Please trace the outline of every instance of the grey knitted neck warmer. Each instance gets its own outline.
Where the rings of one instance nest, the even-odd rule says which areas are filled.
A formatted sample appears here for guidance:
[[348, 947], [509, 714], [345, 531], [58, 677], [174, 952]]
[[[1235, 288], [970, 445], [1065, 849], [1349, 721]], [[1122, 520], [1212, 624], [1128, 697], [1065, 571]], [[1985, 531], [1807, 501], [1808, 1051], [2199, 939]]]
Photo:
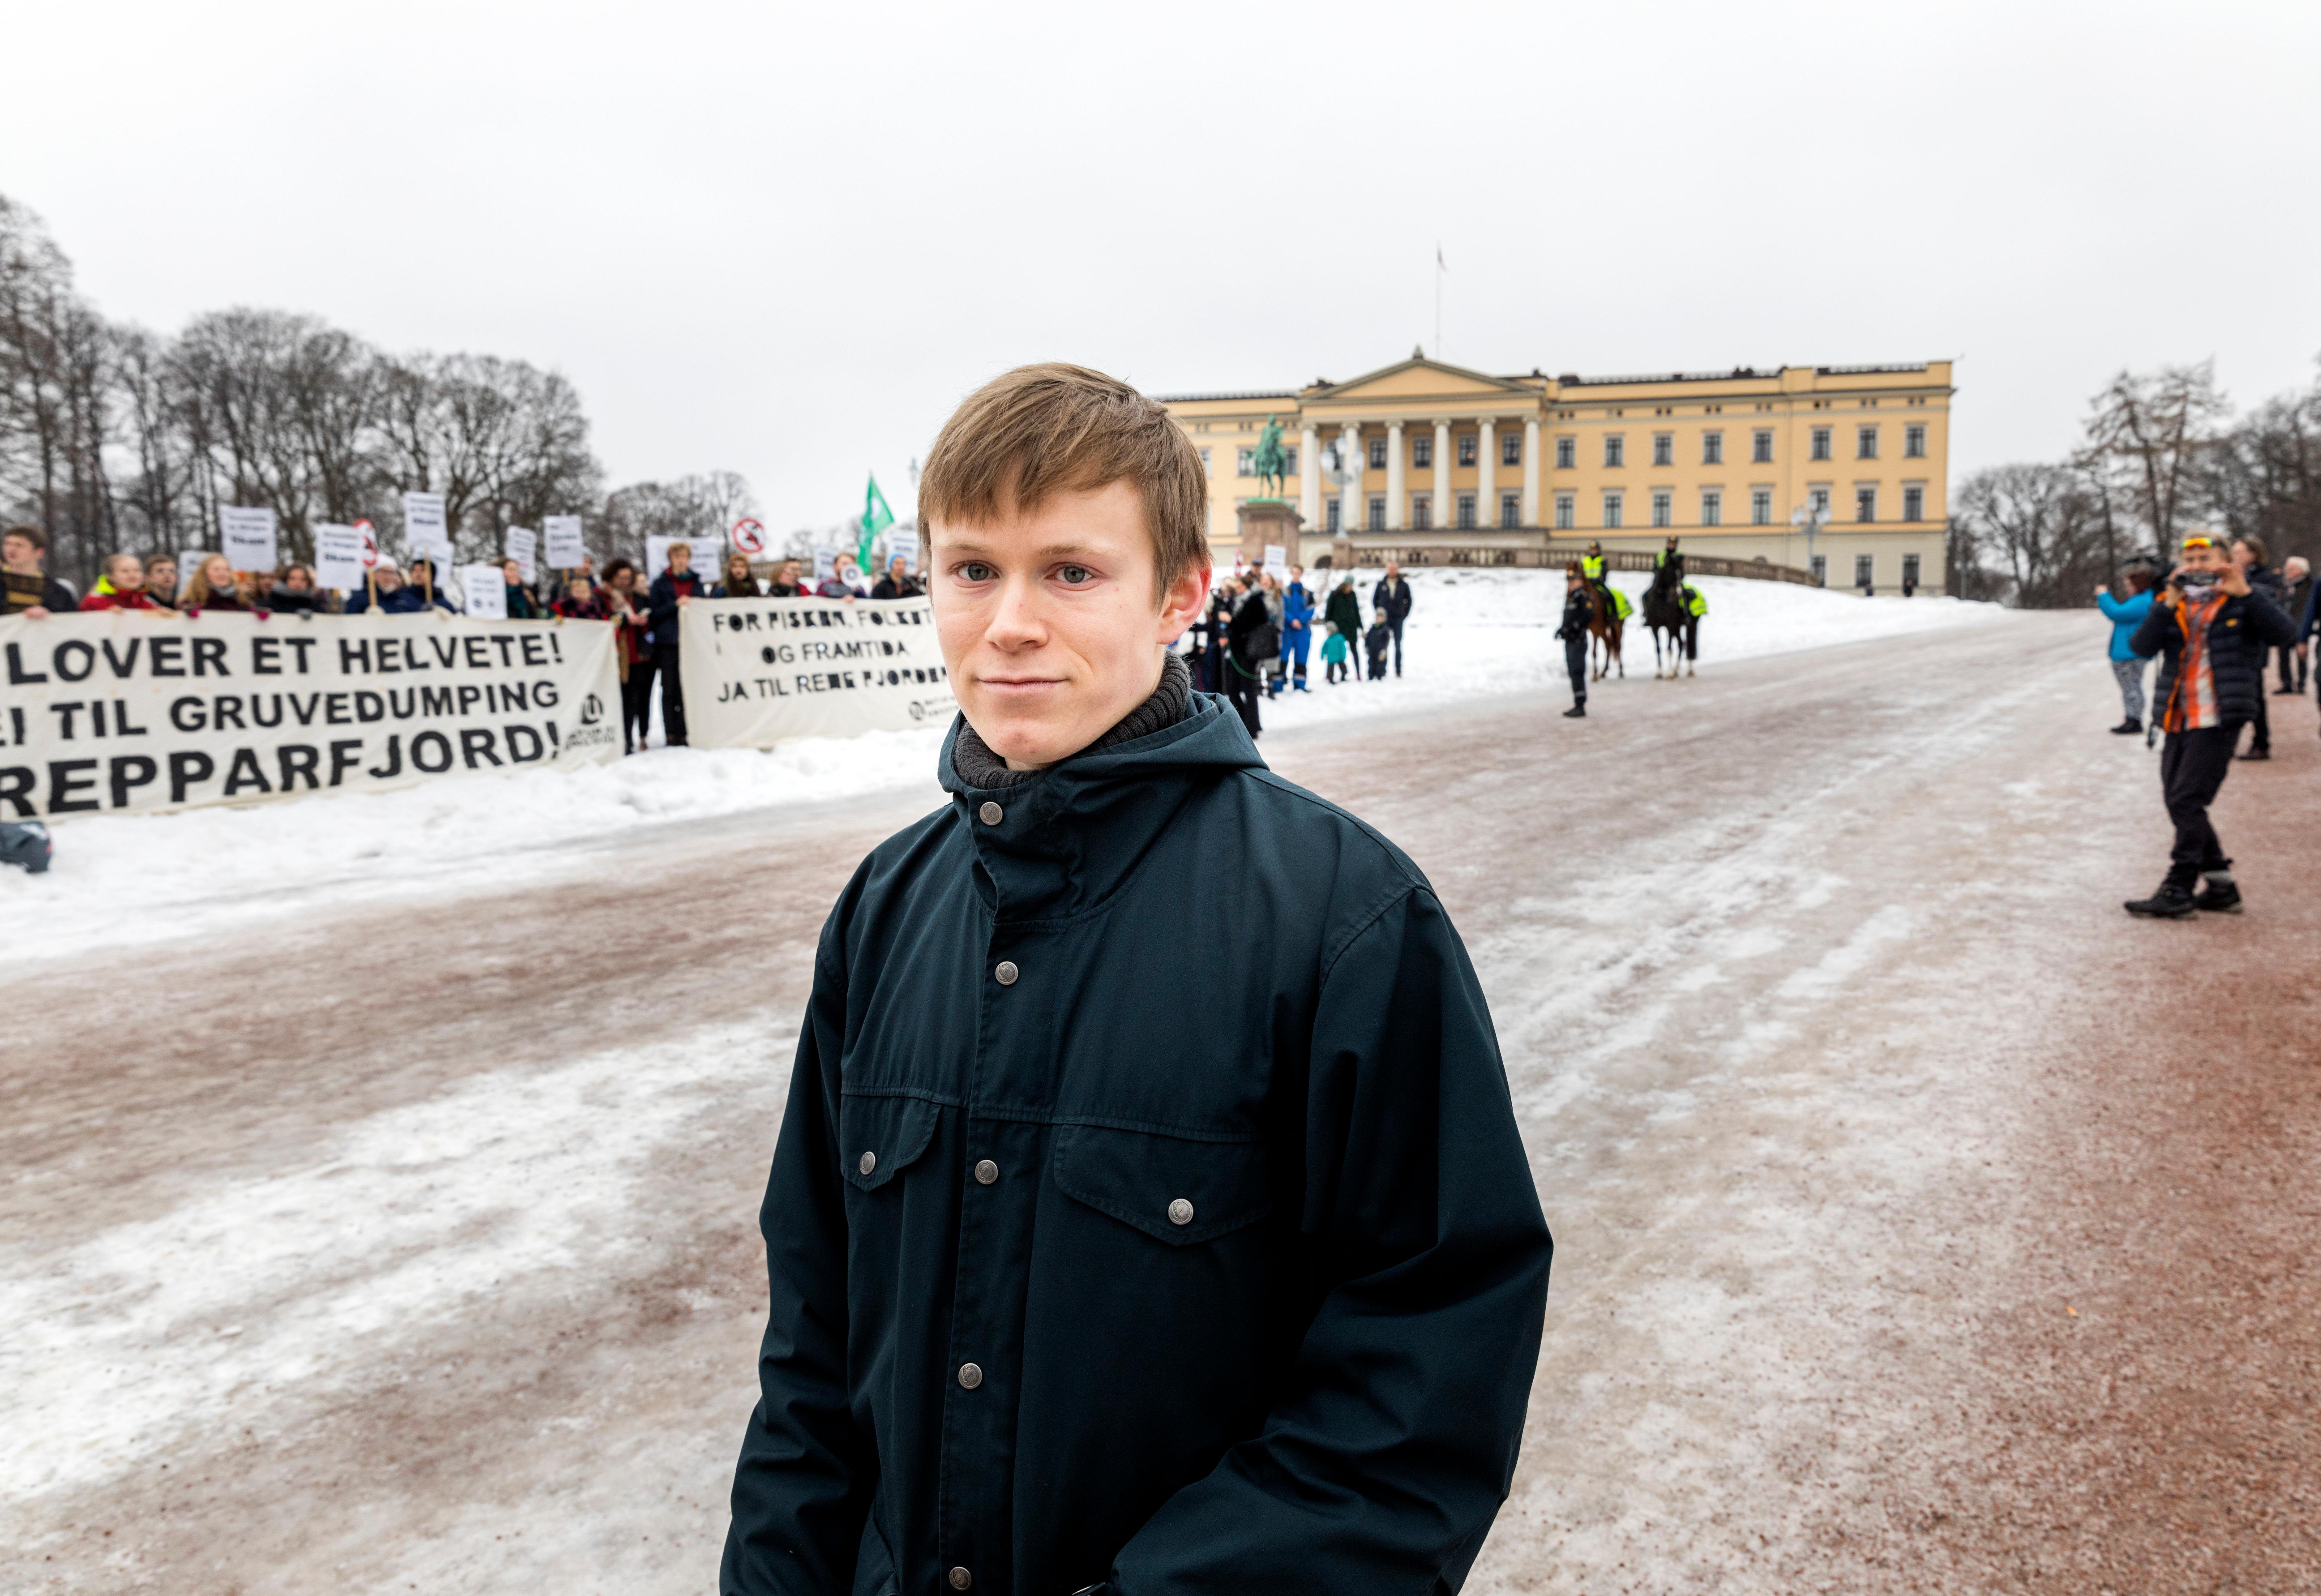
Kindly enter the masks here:
[[[1164, 653], [1160, 679], [1152, 695], [1081, 752], [1091, 752], [1143, 736], [1177, 724], [1190, 703], [1191, 683], [1188, 669], [1179, 655]], [[972, 788], [985, 791], [1023, 783], [1042, 772], [1035, 771], [1014, 771], [994, 754], [970, 725], [962, 720], [951, 752], [953, 768], [960, 779]]]

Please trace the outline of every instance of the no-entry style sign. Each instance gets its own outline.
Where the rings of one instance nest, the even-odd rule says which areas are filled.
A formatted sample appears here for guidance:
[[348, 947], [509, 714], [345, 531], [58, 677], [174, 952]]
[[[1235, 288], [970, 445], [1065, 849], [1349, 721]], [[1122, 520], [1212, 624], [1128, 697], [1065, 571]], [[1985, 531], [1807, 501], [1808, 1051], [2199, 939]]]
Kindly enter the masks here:
[[763, 556], [767, 550], [767, 534], [762, 524], [754, 518], [744, 517], [735, 522], [732, 529], [730, 542], [733, 548], [754, 559]]

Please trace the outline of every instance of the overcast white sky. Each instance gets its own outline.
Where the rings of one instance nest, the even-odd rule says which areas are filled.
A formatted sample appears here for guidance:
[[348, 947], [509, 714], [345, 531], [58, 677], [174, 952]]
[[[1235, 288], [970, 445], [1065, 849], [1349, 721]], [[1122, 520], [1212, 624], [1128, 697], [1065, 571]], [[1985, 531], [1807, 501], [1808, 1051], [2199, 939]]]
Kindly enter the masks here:
[[561, 369], [580, 387], [614, 482], [723, 467], [744, 471], [777, 528], [833, 522], [856, 508], [869, 469], [904, 509], [907, 468], [961, 394], [1013, 363], [1066, 357], [1160, 392], [1272, 387], [1352, 376], [1433, 342], [1435, 246], [1446, 255], [1445, 354], [1491, 370], [1618, 371], [1960, 357], [1954, 471], [2066, 450], [2090, 395], [2116, 369], [2211, 358], [2241, 405], [2311, 380], [2321, 347], [2321, 4], [1762, 5], [878, 5], [489, 4], [116, 5], [0, 0], [8, 85], [0, 190], [41, 212], [105, 314], [172, 330], [197, 311], [244, 303], [314, 312], [390, 349], [494, 351]]

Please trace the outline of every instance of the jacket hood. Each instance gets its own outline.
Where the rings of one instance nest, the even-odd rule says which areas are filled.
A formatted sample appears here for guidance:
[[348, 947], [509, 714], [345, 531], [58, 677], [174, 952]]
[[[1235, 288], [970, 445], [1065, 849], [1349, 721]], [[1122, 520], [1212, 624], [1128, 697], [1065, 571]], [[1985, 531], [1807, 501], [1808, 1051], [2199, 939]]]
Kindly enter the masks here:
[[[1181, 719], [1162, 730], [1095, 752], [1072, 755], [1020, 784], [985, 790], [968, 785], [954, 764], [953, 751], [965, 718], [958, 716], [944, 740], [937, 771], [956, 819], [975, 849], [978, 889], [1002, 920], [1066, 917], [1097, 906], [1123, 882], [1194, 791], [1239, 771], [1267, 768], [1236, 712], [1218, 695], [1196, 692]], [[998, 806], [996, 824], [982, 817], [986, 803]]]

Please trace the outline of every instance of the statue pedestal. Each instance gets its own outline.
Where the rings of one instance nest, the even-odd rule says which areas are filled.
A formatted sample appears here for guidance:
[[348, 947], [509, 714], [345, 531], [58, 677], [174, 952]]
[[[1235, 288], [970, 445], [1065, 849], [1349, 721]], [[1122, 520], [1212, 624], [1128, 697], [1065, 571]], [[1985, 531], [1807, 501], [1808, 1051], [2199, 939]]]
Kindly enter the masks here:
[[1298, 559], [1298, 532], [1304, 519], [1297, 510], [1286, 502], [1276, 500], [1254, 500], [1238, 506], [1241, 557], [1252, 565], [1261, 561], [1268, 545], [1283, 548], [1293, 561]]

